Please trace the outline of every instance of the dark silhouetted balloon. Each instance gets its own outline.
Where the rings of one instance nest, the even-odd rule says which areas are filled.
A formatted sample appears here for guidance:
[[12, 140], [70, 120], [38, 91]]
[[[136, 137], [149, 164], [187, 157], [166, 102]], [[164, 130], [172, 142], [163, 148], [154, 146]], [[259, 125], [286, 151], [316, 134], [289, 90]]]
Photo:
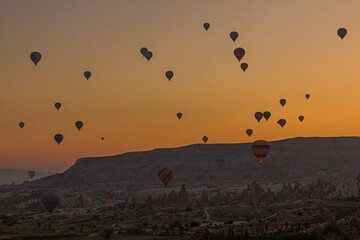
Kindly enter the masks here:
[[177, 116], [179, 120], [181, 119], [182, 115], [183, 114], [179, 112], [178, 114], [177, 112]]
[[38, 52], [33, 52], [30, 54], [30, 58], [35, 65], [36, 67], [37, 63], [41, 60], [41, 54]]
[[238, 33], [235, 31], [234, 31], [230, 33], [230, 37], [233, 41], [234, 43], [238, 37]]
[[171, 71], [167, 71], [165, 74], [165, 75], [169, 81], [171, 80], [174, 75], [175, 74]]
[[297, 118], [301, 121], [299, 122], [303, 122], [304, 118], [304, 116], [301, 115]]
[[286, 120], [285, 119], [281, 119], [276, 122], [283, 128], [285, 126], [286, 122]]
[[253, 133], [253, 130], [252, 129], [248, 129], [247, 128], [246, 133], [250, 138]]
[[286, 103], [286, 99], [282, 99], [281, 98], [280, 103], [283, 108]]
[[234, 50], [234, 54], [235, 56], [238, 60], [240, 62], [242, 58], [243, 58], [245, 54], [245, 50], [242, 48], [237, 48]]
[[104, 191], [104, 193], [107, 199], [112, 199], [113, 198], [115, 194], [113, 190], [109, 189], [108, 189]]
[[23, 122], [19, 122], [19, 124], [18, 124], [21, 129], [24, 127], [25, 123]]
[[103, 142], [104, 138], [104, 137], [102, 137], [101, 139]]
[[342, 39], [347, 35], [347, 29], [345, 28], [339, 28], [337, 32], [338, 36]]
[[306, 94], [305, 96], [307, 100], [308, 99], [310, 98], [310, 94]]
[[81, 121], [76, 121], [75, 124], [76, 128], [80, 131], [80, 130], [83, 126], [83, 122]]
[[159, 169], [158, 175], [160, 179], [163, 183], [166, 187], [167, 185], [173, 177], [174, 175], [174, 171], [170, 168], [166, 167]]
[[89, 71], [85, 71], [84, 74], [85, 78], [88, 80], [91, 76], [91, 72]]
[[28, 172], [29, 177], [32, 179], [35, 175], [35, 171], [32, 170]]
[[205, 135], [202, 139], [205, 144], [207, 143], [208, 139], [207, 135], [206, 137]]
[[56, 193], [52, 192], [46, 192], [41, 195], [41, 201], [44, 206], [50, 214], [51, 214], [58, 204], [59, 202], [59, 197]]
[[248, 64], [246, 63], [242, 63], [241, 65], [241, 69], [245, 72], [247, 70], [248, 66]]
[[203, 26], [206, 31], [209, 29], [210, 25], [209, 23], [204, 23]]
[[266, 120], [267, 122], [268, 120], [271, 116], [271, 113], [269, 111], [265, 111], [263, 114], [263, 115]]
[[54, 137], [55, 141], [59, 144], [58, 145], [62, 142], [63, 138], [63, 135], [59, 134], [56, 134]]
[[263, 116], [263, 113], [261, 112], [256, 112], [254, 115], [255, 118], [259, 123], [262, 118]]
[[145, 57], [145, 56], [148, 51], [148, 49], [144, 47], [140, 49], [140, 53]]
[[271, 146], [270, 145], [267, 141], [262, 140], [258, 140], [252, 143], [251, 149], [253, 153], [259, 161], [261, 165], [262, 162], [270, 151], [271, 150]]
[[223, 159], [216, 159], [216, 163], [219, 168], [222, 169], [224, 166], [225, 160]]
[[152, 58], [153, 54], [151, 51], [147, 51], [149, 52], [146, 52], [145, 57], [149, 62], [151, 58]]
[[55, 104], [55, 108], [58, 110], [61, 108], [62, 104], [58, 102], [56, 103]]

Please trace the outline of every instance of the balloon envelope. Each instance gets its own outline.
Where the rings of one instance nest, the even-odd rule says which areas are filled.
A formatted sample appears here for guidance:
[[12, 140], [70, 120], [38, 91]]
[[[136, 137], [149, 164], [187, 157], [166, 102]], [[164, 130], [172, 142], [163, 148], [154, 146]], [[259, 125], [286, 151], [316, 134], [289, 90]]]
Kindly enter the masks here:
[[271, 113], [269, 111], [265, 111], [263, 114], [263, 115], [266, 120], [267, 122], [268, 120], [271, 116]]
[[36, 67], [37, 63], [41, 60], [41, 54], [38, 52], [33, 52], [30, 54], [30, 58], [35, 65]]
[[51, 214], [57, 205], [58, 205], [59, 201], [59, 197], [56, 193], [52, 192], [45, 192], [45, 193], [41, 195], [41, 201], [46, 209]]
[[55, 102], [55, 107], [58, 111], [60, 109], [62, 105], [60, 105], [62, 104], [58, 102], [56, 104]]
[[81, 121], [76, 121], [75, 124], [76, 128], [80, 131], [80, 130], [83, 126], [83, 122]]
[[249, 137], [253, 134], [253, 130], [252, 129], [248, 129], [247, 128], [246, 133]]
[[298, 118], [300, 121], [301, 122], [304, 120], [304, 116], [300, 115]]
[[164, 184], [166, 187], [167, 185], [173, 177], [174, 175], [174, 171], [170, 168], [166, 167], [159, 169], [158, 175], [160, 179]]
[[242, 48], [237, 48], [234, 50], [234, 54], [235, 56], [238, 60], [240, 62], [242, 58], [243, 58], [245, 54], [245, 50]]
[[84, 74], [85, 78], [88, 80], [91, 76], [91, 72], [89, 71], [85, 71]]
[[230, 37], [233, 41], [234, 43], [238, 37], [238, 33], [235, 31], [234, 31], [230, 33]]
[[285, 119], [281, 119], [276, 122], [283, 128], [285, 126], [286, 122], [286, 120]]
[[181, 119], [182, 115], [183, 114], [179, 112], [178, 114], [177, 112], [177, 116], [179, 120]]
[[347, 29], [345, 28], [339, 28], [337, 32], [338, 36], [342, 39], [347, 35]]
[[153, 53], [150, 51], [149, 51], [145, 54], [145, 58], [149, 61], [150, 61], [151, 57], [152, 59]]
[[305, 96], [307, 100], [308, 99], [310, 98], [310, 94], [306, 94]]
[[23, 123], [25, 122], [19, 122], [19, 124], [18, 124], [21, 129], [23, 128], [25, 124]]
[[148, 49], [144, 47], [140, 49], [140, 53], [145, 57], [145, 55], [148, 51]]
[[264, 159], [270, 151], [271, 150], [271, 146], [270, 145], [267, 141], [263, 140], [258, 140], [252, 143], [251, 149], [253, 153], [259, 161], [260, 163], [261, 164]]
[[35, 175], [35, 171], [32, 171], [32, 170], [28, 172], [29, 177], [32, 179]]
[[279, 101], [282, 107], [284, 107], [284, 106], [286, 103], [286, 99], [282, 99]]
[[203, 26], [207, 32], [208, 28], [209, 30], [210, 24], [209, 23], [204, 23]]
[[62, 142], [63, 138], [63, 135], [59, 134], [56, 134], [54, 137], [55, 141], [59, 144], [58, 145]]
[[104, 191], [104, 193], [107, 199], [112, 199], [113, 198], [115, 194], [113, 190], [109, 189], [108, 189]]
[[263, 113], [261, 112], [256, 112], [254, 115], [255, 118], [259, 123], [262, 118], [263, 116]]
[[248, 66], [248, 64], [246, 63], [242, 63], [241, 65], [241, 69], [245, 72], [247, 70]]
[[174, 75], [175, 74], [171, 71], [167, 71], [165, 74], [165, 75], [169, 81], [171, 80]]
[[205, 135], [202, 139], [205, 144], [207, 143], [208, 139], [207, 135], [206, 137]]

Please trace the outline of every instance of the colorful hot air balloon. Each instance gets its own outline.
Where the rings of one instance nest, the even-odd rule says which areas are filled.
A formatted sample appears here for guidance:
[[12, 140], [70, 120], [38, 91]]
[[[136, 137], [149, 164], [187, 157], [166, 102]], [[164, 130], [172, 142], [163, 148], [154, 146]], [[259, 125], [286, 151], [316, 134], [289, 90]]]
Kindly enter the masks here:
[[252, 129], [248, 129], [247, 128], [246, 133], [250, 138], [253, 133], [253, 130]]
[[280, 101], [279, 101], [282, 107], [284, 107], [284, 106], [286, 103], [286, 99], [280, 99]]
[[235, 31], [234, 31], [230, 33], [230, 37], [233, 41], [234, 43], [238, 37], [238, 33]]
[[268, 120], [271, 116], [271, 113], [269, 111], [265, 111], [263, 114], [263, 115], [266, 120], [267, 122]]
[[24, 127], [25, 123], [23, 122], [19, 122], [19, 124], [18, 124], [21, 129]]
[[91, 76], [91, 72], [89, 71], [85, 71], [84, 74], [85, 78], [88, 80]]
[[254, 115], [255, 118], [259, 123], [262, 118], [263, 116], [263, 113], [261, 112], [256, 112]]
[[37, 65], [37, 64], [41, 59], [41, 54], [38, 52], [33, 52], [30, 54], [30, 58], [35, 65], [36, 67]]
[[175, 74], [171, 71], [167, 71], [165, 74], [165, 75], [169, 81], [171, 80], [174, 75]]
[[55, 108], [58, 110], [61, 108], [62, 104], [58, 102], [55, 103]]
[[54, 137], [55, 141], [59, 144], [58, 145], [62, 142], [63, 138], [63, 135], [59, 134], [56, 134]]
[[242, 48], [237, 48], [234, 50], [234, 54], [235, 56], [238, 60], [240, 62], [242, 58], [243, 58], [245, 54], [245, 50]]
[[83, 122], [81, 121], [76, 121], [75, 124], [76, 128], [80, 131], [80, 130], [83, 126]]
[[285, 119], [281, 119], [276, 122], [283, 128], [285, 126], [286, 122], [286, 120]]
[[297, 118], [301, 121], [299, 122], [303, 122], [304, 118], [304, 117], [305, 116], [301, 115]]
[[247, 63], [243, 63], [240, 65], [242, 70], [245, 72], [247, 70], [248, 66], [248, 64]]
[[253, 153], [259, 161], [260, 163], [261, 164], [264, 159], [270, 151], [271, 150], [271, 146], [270, 145], [267, 141], [262, 140], [258, 140], [252, 143], [251, 149]]
[[209, 23], [204, 23], [203, 26], [206, 31], [209, 29], [210, 25]]
[[224, 166], [225, 160], [223, 159], [216, 159], [216, 163], [219, 168], [222, 169]]
[[160, 179], [164, 184], [166, 187], [167, 185], [173, 177], [174, 176], [174, 172], [171, 168], [165, 167], [163, 168], [161, 168], [158, 173]]
[[28, 172], [29, 177], [32, 179], [35, 175], [35, 171], [32, 170]]
[[45, 193], [41, 195], [41, 201], [46, 209], [51, 214], [57, 205], [58, 205], [59, 201], [59, 197], [56, 193], [52, 192], [45, 192]]
[[202, 139], [205, 144], [207, 143], [208, 139], [207, 135], [206, 137], [205, 135]]
[[345, 28], [339, 28], [337, 32], [338, 36], [342, 39], [347, 35], [347, 29]]
[[310, 98], [310, 94], [306, 94], [305, 96], [307, 100], [308, 99]]
[[179, 120], [182, 118], [182, 113], [178, 112], [180, 113], [177, 113], [177, 116]]
[[107, 199], [112, 199], [113, 198], [115, 194], [113, 190], [109, 189], [108, 189], [104, 191], [104, 193]]

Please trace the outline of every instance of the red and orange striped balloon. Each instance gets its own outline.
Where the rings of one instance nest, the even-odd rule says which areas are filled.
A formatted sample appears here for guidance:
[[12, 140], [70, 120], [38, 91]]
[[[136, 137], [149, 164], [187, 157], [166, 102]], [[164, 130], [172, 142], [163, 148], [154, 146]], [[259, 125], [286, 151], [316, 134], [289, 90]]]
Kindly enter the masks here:
[[174, 176], [174, 172], [171, 168], [165, 167], [163, 168], [161, 168], [158, 173], [159, 177], [163, 183], [164, 183], [166, 187], [167, 185], [173, 177]]
[[271, 150], [271, 146], [270, 145], [267, 141], [261, 140], [257, 140], [252, 144], [251, 149], [253, 153], [259, 161], [260, 163], [261, 164], [264, 159], [270, 151]]
[[115, 194], [113, 190], [109, 189], [108, 189], [104, 191], [104, 193], [106, 197], [106, 198], [111, 199], [113, 198]]

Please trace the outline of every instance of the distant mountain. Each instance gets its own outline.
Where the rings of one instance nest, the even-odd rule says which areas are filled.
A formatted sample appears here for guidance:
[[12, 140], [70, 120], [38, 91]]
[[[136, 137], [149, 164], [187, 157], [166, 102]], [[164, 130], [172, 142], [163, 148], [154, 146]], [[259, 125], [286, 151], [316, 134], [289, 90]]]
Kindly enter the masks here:
[[[316, 172], [324, 168], [328, 174], [336, 178], [355, 176], [360, 172], [360, 137], [335, 137], [333, 138], [297, 138], [271, 142], [271, 151], [261, 166], [251, 151], [251, 143], [233, 144], [198, 144], [177, 148], [159, 149], [143, 152], [134, 152], [108, 157], [81, 158], [77, 160], [75, 164], [63, 173], [43, 178], [34, 182], [39, 186], [48, 186], [60, 181], [64, 187], [81, 184], [90, 185], [100, 183], [113, 183], [120, 187], [137, 187], [158, 186], [162, 185], [158, 177], [158, 170], [163, 166], [171, 167], [176, 174], [170, 184], [175, 185], [185, 183], [191, 185], [215, 185], [247, 183], [251, 181], [264, 182], [284, 182], [296, 179], [302, 179], [316, 176]], [[219, 158], [225, 159], [224, 167], [220, 169], [215, 162]]]
[[[16, 184], [20, 184], [27, 180], [31, 180], [28, 174], [28, 170], [7, 169], [0, 169], [0, 185], [7, 184], [12, 184], [13, 182]], [[32, 180], [38, 179], [44, 177], [54, 174], [55, 173], [51, 173], [41, 172], [35, 171], [35, 175]]]

